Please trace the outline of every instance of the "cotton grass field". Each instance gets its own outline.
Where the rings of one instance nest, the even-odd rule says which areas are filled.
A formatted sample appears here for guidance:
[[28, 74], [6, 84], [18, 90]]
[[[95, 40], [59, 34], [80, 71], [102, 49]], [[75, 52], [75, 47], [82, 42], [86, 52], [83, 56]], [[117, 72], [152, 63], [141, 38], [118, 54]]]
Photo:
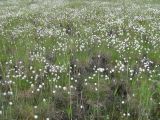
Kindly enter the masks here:
[[160, 0], [0, 0], [0, 120], [91, 120], [160, 120]]

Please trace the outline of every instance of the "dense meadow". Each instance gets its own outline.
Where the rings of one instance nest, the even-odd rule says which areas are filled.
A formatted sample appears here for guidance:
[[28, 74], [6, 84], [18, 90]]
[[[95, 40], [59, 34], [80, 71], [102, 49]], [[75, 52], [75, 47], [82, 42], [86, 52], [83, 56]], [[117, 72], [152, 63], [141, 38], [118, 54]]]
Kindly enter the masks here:
[[160, 0], [0, 0], [0, 120], [91, 120], [160, 120]]

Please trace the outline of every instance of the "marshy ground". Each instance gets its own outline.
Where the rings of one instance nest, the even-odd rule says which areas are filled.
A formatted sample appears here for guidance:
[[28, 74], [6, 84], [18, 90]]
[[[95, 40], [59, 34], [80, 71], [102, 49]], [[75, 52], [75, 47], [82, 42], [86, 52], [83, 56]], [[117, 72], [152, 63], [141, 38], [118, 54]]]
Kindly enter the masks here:
[[159, 0], [108, 0], [17, 0], [1, 0], [0, 3], [0, 120], [32, 120], [36, 119], [41, 120], [160, 120], [160, 4]]

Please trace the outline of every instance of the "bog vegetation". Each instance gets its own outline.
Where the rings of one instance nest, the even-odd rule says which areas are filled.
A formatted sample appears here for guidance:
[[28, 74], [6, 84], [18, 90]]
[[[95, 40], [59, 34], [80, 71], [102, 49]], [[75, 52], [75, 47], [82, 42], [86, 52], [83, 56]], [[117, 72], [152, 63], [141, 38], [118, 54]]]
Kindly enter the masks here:
[[159, 0], [0, 0], [0, 120], [31, 120], [35, 119], [42, 120], [160, 120], [160, 4]]

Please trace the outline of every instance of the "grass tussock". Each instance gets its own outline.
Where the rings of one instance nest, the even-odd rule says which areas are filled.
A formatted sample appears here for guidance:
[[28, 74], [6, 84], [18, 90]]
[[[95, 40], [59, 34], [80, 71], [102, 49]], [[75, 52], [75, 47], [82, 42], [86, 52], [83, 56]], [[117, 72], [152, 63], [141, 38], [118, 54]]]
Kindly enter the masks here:
[[0, 119], [5, 120], [31, 120], [35, 119], [42, 120], [159, 120], [160, 116], [160, 60], [160, 32], [159, 27], [160, 5], [157, 0], [150, 0], [146, 1], [140, 0], [133, 1], [129, 0], [122, 1], [114, 0], [86, 0], [88, 1], [80, 0], [76, 1], [70, 0], [28, 0], [24, 1], [18, 0], [8, 1], [0, 1]]

